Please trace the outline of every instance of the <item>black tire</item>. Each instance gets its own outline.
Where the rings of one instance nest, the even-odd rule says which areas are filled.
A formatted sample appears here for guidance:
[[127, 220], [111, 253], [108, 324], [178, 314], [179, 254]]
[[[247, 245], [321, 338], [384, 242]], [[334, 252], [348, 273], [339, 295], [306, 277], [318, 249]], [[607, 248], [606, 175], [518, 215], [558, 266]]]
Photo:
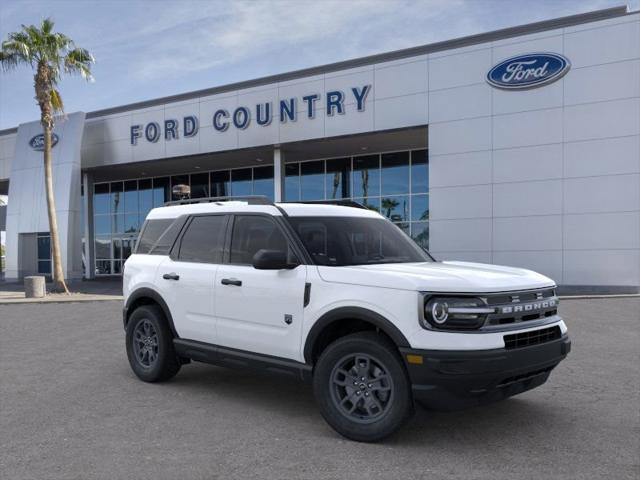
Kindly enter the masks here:
[[414, 411], [413, 401], [410, 384], [406, 371], [395, 345], [385, 337], [374, 332], [361, 332], [342, 337], [329, 345], [322, 353], [315, 366], [313, 381], [314, 392], [322, 415], [329, 425], [341, 435], [352, 440], [364, 442], [374, 442], [382, 440], [396, 431], [410, 418]]
[[133, 311], [128, 320], [126, 332], [126, 347], [128, 359], [131, 367], [136, 376], [146, 382], [158, 382], [168, 380], [177, 374], [181, 366], [179, 359], [175, 352], [173, 344], [173, 335], [169, 329], [164, 315], [160, 307], [153, 305], [143, 305]]

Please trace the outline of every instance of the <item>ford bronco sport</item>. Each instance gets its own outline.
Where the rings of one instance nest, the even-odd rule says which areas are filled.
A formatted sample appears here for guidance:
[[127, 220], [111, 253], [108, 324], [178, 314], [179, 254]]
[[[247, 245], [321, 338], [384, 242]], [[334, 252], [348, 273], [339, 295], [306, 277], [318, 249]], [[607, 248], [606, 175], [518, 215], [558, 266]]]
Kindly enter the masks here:
[[124, 321], [128, 359], [135, 374], [146, 383], [167, 380], [192, 360], [230, 367], [244, 366], [288, 374], [312, 383], [322, 417], [340, 434], [356, 441], [377, 441], [396, 431], [413, 414], [414, 400], [433, 409], [453, 409], [502, 399], [542, 385], [571, 348], [566, 326], [559, 315], [554, 281], [525, 269], [452, 261], [436, 261], [389, 221], [373, 211], [355, 205], [274, 203], [263, 197], [217, 198], [173, 202], [149, 212], [134, 252], [124, 268]]

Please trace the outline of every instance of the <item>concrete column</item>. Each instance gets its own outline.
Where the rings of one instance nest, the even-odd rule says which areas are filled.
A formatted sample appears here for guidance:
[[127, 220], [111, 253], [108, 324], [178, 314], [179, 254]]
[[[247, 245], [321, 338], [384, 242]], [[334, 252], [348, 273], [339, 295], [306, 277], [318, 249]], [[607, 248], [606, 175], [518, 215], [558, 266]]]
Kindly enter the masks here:
[[274, 150], [274, 194], [275, 202], [280, 202], [284, 201], [285, 195], [284, 187], [285, 185], [285, 163], [284, 152], [277, 146]]
[[84, 228], [84, 237], [85, 241], [84, 245], [85, 279], [93, 279], [95, 275], [94, 229], [93, 222], [93, 175], [84, 171], [82, 179], [84, 193], [83, 200], [83, 209], [84, 213], [82, 221]]

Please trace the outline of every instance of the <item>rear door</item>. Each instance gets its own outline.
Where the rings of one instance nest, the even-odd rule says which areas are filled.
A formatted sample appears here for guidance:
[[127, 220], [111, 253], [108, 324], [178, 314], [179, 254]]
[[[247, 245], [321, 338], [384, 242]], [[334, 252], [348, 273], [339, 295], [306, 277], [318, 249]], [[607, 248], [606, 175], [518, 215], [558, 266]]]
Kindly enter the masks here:
[[176, 331], [181, 338], [195, 340], [215, 344], [217, 338], [215, 325], [214, 302], [216, 272], [221, 263], [228, 220], [228, 215], [198, 215], [188, 219], [182, 234], [173, 247], [170, 257], [165, 258], [158, 268], [156, 282], [162, 289], [162, 293], [171, 311]]
[[252, 265], [253, 256], [260, 249], [280, 250], [287, 251], [293, 261], [295, 256], [294, 249], [281, 227], [271, 215], [234, 215], [228, 259], [217, 271], [215, 286], [218, 345], [300, 361], [300, 347], [303, 317], [306, 265], [299, 265], [294, 269], [272, 270], [257, 270]]

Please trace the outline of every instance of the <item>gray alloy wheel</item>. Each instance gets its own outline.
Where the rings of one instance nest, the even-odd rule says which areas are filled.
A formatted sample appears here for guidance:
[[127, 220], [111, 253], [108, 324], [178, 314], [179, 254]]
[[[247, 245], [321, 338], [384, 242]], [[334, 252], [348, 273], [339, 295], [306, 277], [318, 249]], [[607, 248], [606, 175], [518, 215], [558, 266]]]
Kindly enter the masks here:
[[133, 349], [136, 360], [145, 368], [152, 368], [155, 364], [158, 358], [158, 352], [159, 346], [158, 335], [153, 325], [150, 320], [146, 318], [142, 318], [138, 322], [133, 331]]
[[355, 353], [345, 356], [337, 362], [330, 375], [330, 384], [331, 397], [337, 409], [351, 421], [365, 424], [377, 421], [387, 413], [394, 397], [394, 384], [387, 367], [379, 359], [365, 353]]

